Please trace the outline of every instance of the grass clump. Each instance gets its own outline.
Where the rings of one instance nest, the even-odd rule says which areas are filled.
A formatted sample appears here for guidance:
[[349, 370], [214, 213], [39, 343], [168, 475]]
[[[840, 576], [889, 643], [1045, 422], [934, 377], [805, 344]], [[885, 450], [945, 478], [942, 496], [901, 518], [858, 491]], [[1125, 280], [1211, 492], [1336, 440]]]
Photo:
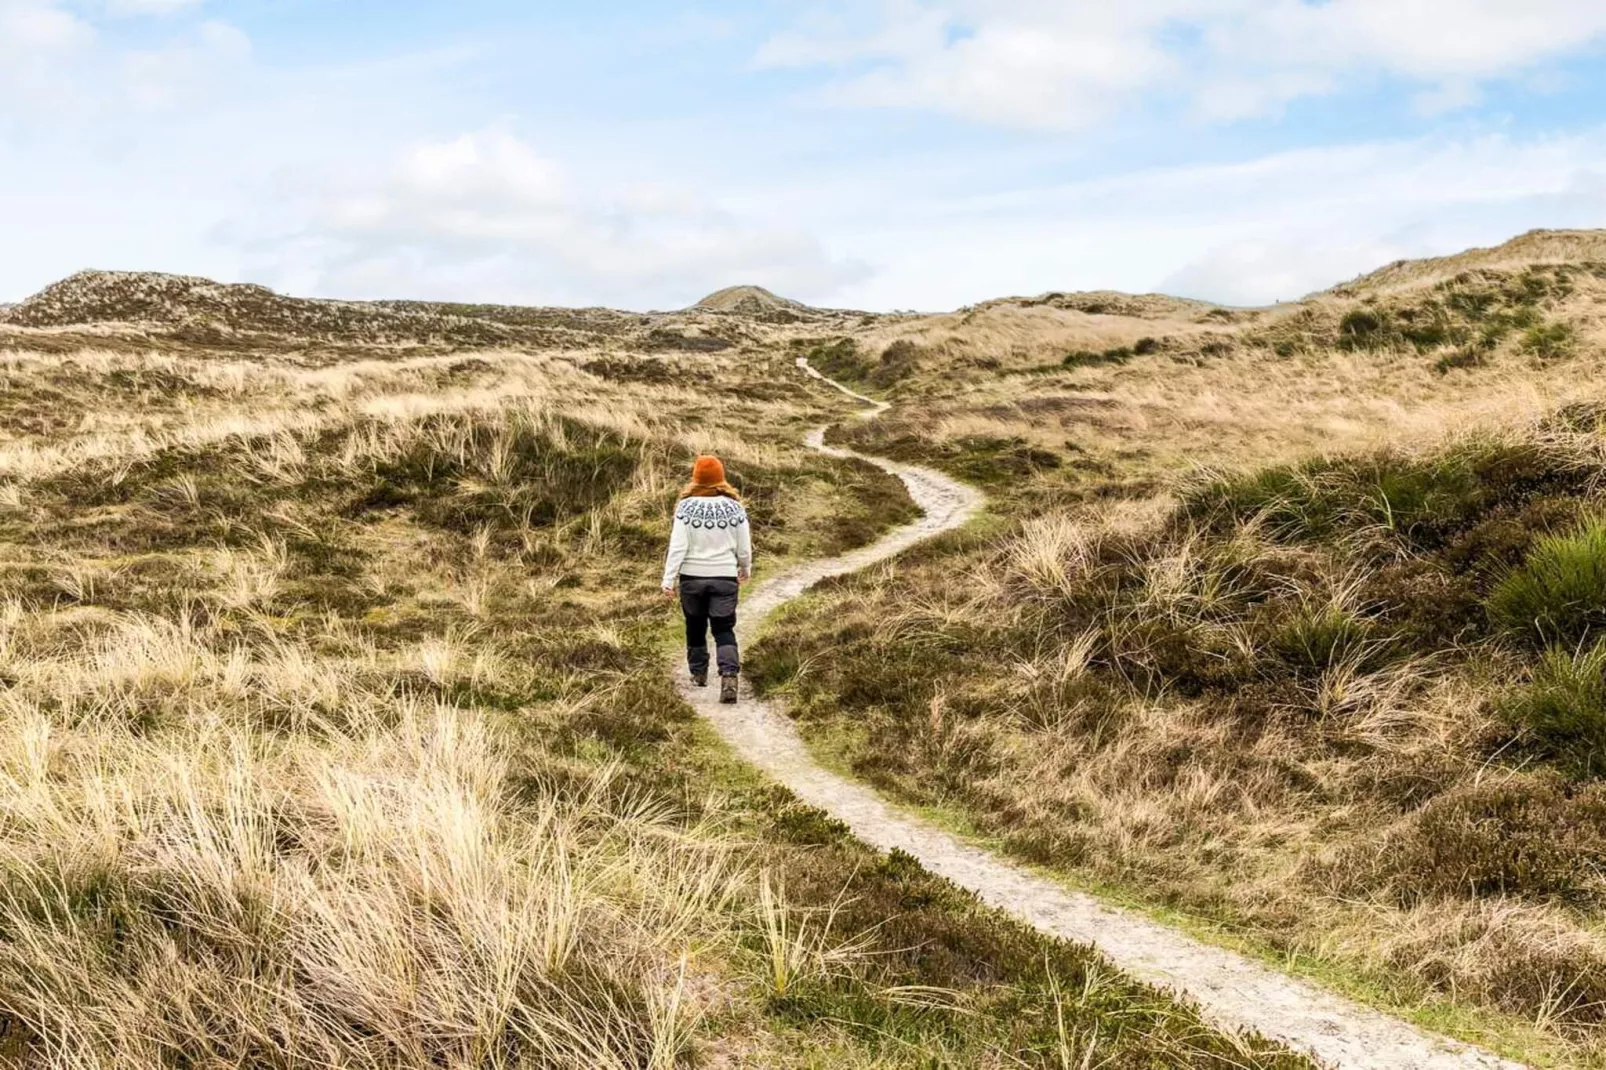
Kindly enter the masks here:
[[1391, 323], [1386, 312], [1369, 308], [1360, 308], [1347, 313], [1340, 322], [1338, 334], [1339, 348], [1349, 351], [1380, 349], [1389, 344], [1392, 339]]
[[877, 388], [886, 389], [915, 374], [918, 370], [922, 352], [921, 348], [907, 339], [899, 339], [887, 345], [875, 367], [868, 375], [868, 381]]
[[1483, 367], [1489, 363], [1487, 350], [1482, 347], [1472, 346], [1455, 350], [1439, 358], [1433, 367], [1437, 374], [1443, 375], [1453, 370], [1462, 370]]
[[1518, 348], [1524, 353], [1544, 361], [1563, 359], [1573, 354], [1576, 347], [1576, 333], [1569, 324], [1555, 322], [1531, 326], [1523, 335]]
[[1590, 472], [1567, 447], [1542, 440], [1469, 438], [1428, 454], [1389, 450], [1275, 466], [1217, 479], [1190, 492], [1184, 499], [1185, 516], [1221, 532], [1254, 520], [1280, 541], [1292, 543], [1341, 540], [1376, 543], [1423, 553], [1438, 550], [1497, 511], [1517, 509], [1543, 495], [1573, 495], [1587, 488]]
[[1606, 623], [1606, 517], [1596, 516], [1572, 532], [1543, 538], [1528, 556], [1527, 560], [1503, 579], [1489, 595], [1487, 606], [1491, 619], [1514, 635], [1533, 643], [1577, 643]]
[[1512, 718], [1545, 756], [1555, 759], [1577, 777], [1598, 777], [1606, 773], [1606, 639], [1599, 639], [1592, 646], [1570, 649], [1554, 645], [1546, 650], [1536, 667], [1531, 682], [1508, 702], [1507, 709]]
[[1116, 347], [1101, 351], [1082, 349], [1076, 350], [1063, 357], [1062, 367], [1069, 368], [1094, 367], [1125, 364], [1134, 356], [1134, 349], [1130, 347]]
[[1302, 607], [1273, 639], [1276, 649], [1294, 665], [1305, 668], [1322, 669], [1341, 664], [1364, 653], [1371, 631], [1368, 621], [1342, 604]]

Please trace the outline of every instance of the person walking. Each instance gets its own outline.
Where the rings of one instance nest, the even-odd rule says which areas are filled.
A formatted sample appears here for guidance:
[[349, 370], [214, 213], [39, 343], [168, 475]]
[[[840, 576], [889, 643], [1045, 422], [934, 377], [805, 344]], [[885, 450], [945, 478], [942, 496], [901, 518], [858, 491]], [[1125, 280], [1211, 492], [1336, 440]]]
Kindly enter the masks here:
[[716, 456], [699, 456], [694, 464], [691, 482], [684, 489], [676, 508], [662, 585], [665, 595], [673, 600], [677, 590], [686, 625], [687, 657], [692, 680], [697, 687], [707, 686], [710, 663], [707, 634], [712, 630], [720, 685], [720, 702], [736, 703], [741, 658], [735, 633], [739, 587], [752, 575], [751, 529], [739, 492], [727, 482], [724, 466]]

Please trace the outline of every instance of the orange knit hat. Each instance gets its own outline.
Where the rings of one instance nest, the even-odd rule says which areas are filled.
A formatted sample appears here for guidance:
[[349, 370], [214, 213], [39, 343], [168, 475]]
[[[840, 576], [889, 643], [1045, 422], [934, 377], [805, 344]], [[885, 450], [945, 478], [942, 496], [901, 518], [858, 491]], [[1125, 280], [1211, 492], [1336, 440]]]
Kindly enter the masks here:
[[723, 463], [715, 456], [699, 456], [696, 461], [693, 470], [693, 482], [696, 486], [705, 487], [716, 487], [725, 483], [726, 475]]

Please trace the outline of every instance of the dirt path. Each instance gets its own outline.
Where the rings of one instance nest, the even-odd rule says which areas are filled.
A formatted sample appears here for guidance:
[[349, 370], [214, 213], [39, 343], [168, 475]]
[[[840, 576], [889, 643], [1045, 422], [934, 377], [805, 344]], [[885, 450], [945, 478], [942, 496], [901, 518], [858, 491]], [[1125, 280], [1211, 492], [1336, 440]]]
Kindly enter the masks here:
[[[1201, 943], [1173, 929], [1071, 890], [966, 842], [882, 800], [874, 791], [823, 769], [812, 758], [786, 713], [745, 693], [737, 706], [719, 706], [716, 688], [691, 688], [678, 661], [675, 668], [684, 696], [742, 757], [790, 788], [797, 796], [843, 820], [860, 839], [881, 849], [899, 848], [918, 858], [924, 866], [1049, 934], [1096, 947], [1125, 972], [1196, 1002], [1209, 1019], [1228, 1030], [1254, 1030], [1333, 1067], [1361, 1070], [1490, 1070], [1522, 1070], [1521, 1066], [1464, 1044], [1426, 1035], [1412, 1026], [1276, 972], [1240, 955]], [[743, 603], [739, 635], [745, 644], [771, 612], [824, 578], [853, 572], [888, 558], [922, 540], [964, 524], [984, 503], [980, 493], [937, 472], [864, 455], [863, 459], [901, 478], [926, 516], [869, 546], [837, 558], [805, 563], [765, 580]], [[803, 371], [874, 407], [864, 415], [875, 417], [888, 406], [832, 382], [800, 360]], [[862, 456], [823, 445], [823, 428], [809, 437], [810, 446], [836, 456]]]

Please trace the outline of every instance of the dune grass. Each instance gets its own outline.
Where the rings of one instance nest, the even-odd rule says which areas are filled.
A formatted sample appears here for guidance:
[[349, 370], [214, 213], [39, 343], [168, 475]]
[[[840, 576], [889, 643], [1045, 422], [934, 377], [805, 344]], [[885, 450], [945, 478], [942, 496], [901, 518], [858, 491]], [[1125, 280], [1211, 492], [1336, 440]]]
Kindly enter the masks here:
[[[908, 802], [959, 814], [982, 836], [1025, 859], [1297, 960], [1389, 1005], [1437, 1006], [1464, 1025], [1481, 1015], [1534, 1023], [1520, 1051], [1550, 1065], [1601, 1065], [1606, 952], [1596, 919], [1602, 896], [1599, 700], [1599, 476], [1598, 362], [1580, 359], [1603, 288], [1598, 270], [1485, 271], [1261, 314], [1235, 329], [1236, 345], [1205, 355], [1205, 340], [1173, 332], [1149, 355], [1052, 374], [1008, 375], [1041, 359], [1020, 351], [992, 370], [927, 336], [929, 378], [902, 381], [890, 416], [837, 435], [857, 448], [966, 473], [983, 468], [999, 522], [920, 547], [882, 570], [828, 584], [771, 630], [755, 655], [756, 681], [792, 704], [804, 733], [853, 773]], [[1485, 354], [1479, 367], [1446, 377], [1433, 369], [1442, 353], [1471, 344]], [[1527, 342], [1539, 330], [1579, 345], [1544, 357]], [[1018, 466], [1024, 450], [1041, 450], [1053, 460]]]
[[[41, 410], [59, 402], [40, 383], [57, 380], [85, 409], [79, 424], [40, 423], [0, 444], [0, 1020], [6, 1057], [23, 1064], [99, 1067], [195, 1065], [675, 1067], [728, 1059], [764, 1066], [1306, 1066], [1265, 1042], [1219, 1034], [1171, 999], [1120, 978], [1090, 951], [1046, 940], [900, 858], [877, 857], [832, 822], [734, 766], [662, 678], [665, 606], [654, 597], [665, 515], [694, 452], [717, 447], [746, 493], [766, 562], [860, 546], [910, 514], [901, 486], [872, 467], [820, 459], [799, 446], [804, 430], [835, 412], [832, 394], [770, 383], [775, 368], [724, 364], [725, 375], [755, 377], [740, 401], [550, 358], [490, 353], [303, 367], [247, 357], [208, 362], [110, 352], [11, 355], [7, 384]], [[184, 404], [96, 406], [89, 368]]]
[[1493, 618], [1509, 630], [1532, 641], [1571, 644], [1581, 643], [1606, 624], [1606, 520], [1591, 517], [1575, 531], [1550, 536], [1537, 543], [1523, 562], [1496, 586], [1489, 596], [1489, 610]]

